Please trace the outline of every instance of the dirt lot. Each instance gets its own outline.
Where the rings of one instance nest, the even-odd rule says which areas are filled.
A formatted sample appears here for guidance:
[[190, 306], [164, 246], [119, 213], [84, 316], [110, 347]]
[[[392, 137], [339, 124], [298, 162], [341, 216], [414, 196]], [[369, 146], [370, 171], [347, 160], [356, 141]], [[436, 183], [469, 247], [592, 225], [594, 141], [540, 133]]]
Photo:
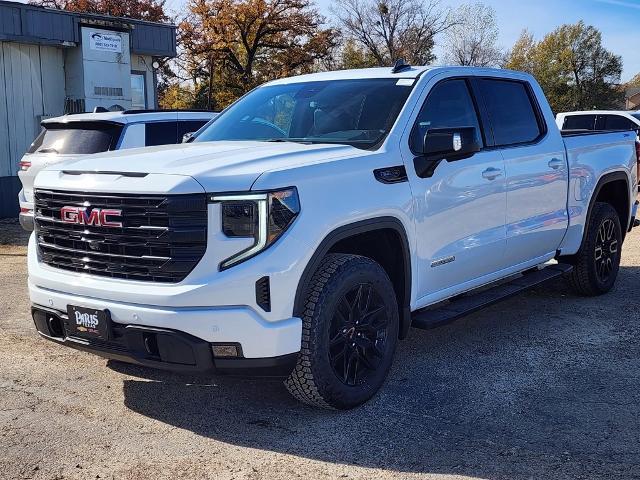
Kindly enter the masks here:
[[533, 478], [640, 478], [640, 234], [639, 228], [627, 241], [617, 289], [603, 298], [583, 299], [571, 295], [559, 281], [438, 330], [416, 331], [400, 346], [390, 378], [380, 395], [362, 408], [344, 413], [319, 411], [300, 405], [290, 398], [280, 382], [221, 378], [187, 378], [111, 362], [39, 339], [30, 320], [26, 286], [25, 239], [17, 225], [0, 225], [0, 478], [92, 479], [117, 478], [208, 478], [212, 479], [341, 478]]

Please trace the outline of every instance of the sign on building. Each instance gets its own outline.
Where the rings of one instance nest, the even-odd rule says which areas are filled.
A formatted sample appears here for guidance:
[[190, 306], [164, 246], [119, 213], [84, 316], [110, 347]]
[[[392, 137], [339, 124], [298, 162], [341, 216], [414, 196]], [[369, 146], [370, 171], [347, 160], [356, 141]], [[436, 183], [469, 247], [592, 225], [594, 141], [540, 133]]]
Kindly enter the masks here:
[[90, 48], [93, 50], [118, 53], [122, 53], [122, 36], [115, 34], [108, 34], [97, 32], [90, 32], [89, 36], [90, 42]]

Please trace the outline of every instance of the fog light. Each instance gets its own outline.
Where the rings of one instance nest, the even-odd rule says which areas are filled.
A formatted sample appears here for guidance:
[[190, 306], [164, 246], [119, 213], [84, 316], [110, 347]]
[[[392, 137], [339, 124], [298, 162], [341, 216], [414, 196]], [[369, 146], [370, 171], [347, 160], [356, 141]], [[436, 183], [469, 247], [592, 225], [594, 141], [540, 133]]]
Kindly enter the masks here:
[[238, 345], [230, 344], [213, 344], [212, 349], [214, 357], [241, 357], [240, 349]]

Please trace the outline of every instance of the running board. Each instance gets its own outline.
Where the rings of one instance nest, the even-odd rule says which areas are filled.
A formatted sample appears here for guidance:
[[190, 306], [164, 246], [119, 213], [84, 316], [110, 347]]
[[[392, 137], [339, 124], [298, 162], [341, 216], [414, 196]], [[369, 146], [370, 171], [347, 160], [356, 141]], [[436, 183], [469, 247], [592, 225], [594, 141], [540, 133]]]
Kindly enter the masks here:
[[431, 329], [453, 321], [518, 294], [543, 283], [557, 278], [571, 271], [573, 266], [566, 264], [553, 264], [539, 270], [534, 270], [523, 274], [512, 281], [498, 285], [476, 293], [470, 292], [454, 298], [442, 306], [434, 308], [426, 308], [412, 313], [412, 327], [420, 329]]

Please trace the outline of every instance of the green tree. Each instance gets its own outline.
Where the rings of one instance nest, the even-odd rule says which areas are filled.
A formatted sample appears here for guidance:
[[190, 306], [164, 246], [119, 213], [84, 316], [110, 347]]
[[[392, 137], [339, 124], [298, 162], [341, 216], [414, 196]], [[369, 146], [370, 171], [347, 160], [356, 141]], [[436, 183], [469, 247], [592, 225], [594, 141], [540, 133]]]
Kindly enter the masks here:
[[620, 88], [620, 79], [622, 71], [622, 58], [603, 48], [601, 34], [595, 27], [586, 25], [581, 21], [573, 25], [563, 25], [547, 35], [537, 43], [529, 32], [523, 32], [510, 53], [505, 64], [506, 68], [527, 71], [535, 76], [544, 90], [554, 111], [618, 108], [623, 100], [623, 95]]

